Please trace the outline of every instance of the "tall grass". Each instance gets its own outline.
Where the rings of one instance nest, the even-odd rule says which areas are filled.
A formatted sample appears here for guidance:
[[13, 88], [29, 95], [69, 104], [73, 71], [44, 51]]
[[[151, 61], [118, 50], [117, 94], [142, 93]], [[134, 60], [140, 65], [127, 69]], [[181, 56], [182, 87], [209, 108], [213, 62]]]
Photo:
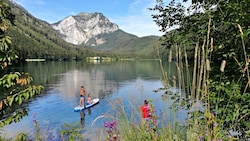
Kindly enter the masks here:
[[[192, 68], [189, 65], [189, 60], [185, 49], [174, 45], [172, 50], [169, 52], [169, 56], [168, 60], [170, 64], [173, 60], [172, 55], [172, 51], [175, 51], [175, 62], [177, 69], [177, 76], [171, 76], [168, 68], [168, 72], [164, 72], [161, 67], [162, 74], [166, 88], [164, 90], [168, 91], [170, 87], [177, 87], [182, 90], [182, 93], [173, 94], [173, 96], [169, 95], [169, 91], [165, 93], [168, 95], [164, 97], [174, 98], [177, 108], [172, 107], [162, 112], [161, 118], [156, 127], [149, 126], [153, 124], [153, 120], [143, 124], [143, 119], [139, 118], [139, 120], [135, 117], [140, 115], [140, 111], [136, 110], [130, 115], [127, 115], [122, 104], [114, 106], [116, 111], [117, 118], [119, 121], [115, 130], [119, 130], [119, 135], [116, 136], [115, 140], [134, 141], [170, 141], [174, 140], [177, 141], [181, 140], [194, 141], [206, 141], [236, 140], [240, 139], [232, 135], [229, 130], [225, 128], [222, 121], [220, 121], [220, 116], [215, 113], [222, 109], [227, 109], [230, 104], [230, 99], [226, 101], [226, 105], [219, 104], [221, 100], [220, 96], [214, 97], [214, 94], [219, 95], [225, 95], [219, 91], [211, 91], [211, 87], [219, 87], [222, 82], [215, 86], [210, 81], [209, 75], [211, 68], [210, 64], [214, 48], [213, 45], [214, 39], [210, 37], [210, 32], [211, 18], [209, 18], [207, 32], [207, 34], [203, 41], [201, 47], [199, 41], [194, 48], [194, 57]], [[188, 115], [185, 124], [181, 124], [178, 120], [173, 118], [169, 113], [175, 113], [184, 108], [186, 108]], [[246, 64], [245, 67], [238, 66], [247, 73], [248, 82], [245, 91], [249, 86], [249, 69], [248, 71], [249, 58], [245, 57]], [[223, 74], [226, 66], [226, 61], [222, 60], [220, 70]], [[236, 115], [239, 117], [232, 122], [235, 122], [250, 114], [246, 113], [243, 115]], [[217, 101], [216, 105], [211, 105], [211, 99], [209, 98], [215, 98]], [[229, 93], [233, 93], [234, 89], [230, 90], [230, 87], [234, 87], [232, 83], [229, 88], [226, 88]], [[246, 55], [244, 43], [242, 39], [243, 50]], [[219, 106], [223, 106], [216, 109], [210, 108]], [[157, 45], [156, 48], [159, 56], [159, 49]], [[162, 60], [159, 58], [160, 65], [162, 65]], [[241, 34], [243, 34], [239, 25], [238, 24]], [[190, 75], [190, 70], [192, 70], [192, 75]], [[225, 110], [223, 114], [228, 114]], [[229, 97], [233, 99], [233, 95]], [[159, 115], [155, 115], [156, 119]], [[109, 138], [110, 140], [114, 140], [113, 138]], [[178, 82], [175, 81], [177, 77]], [[157, 110], [157, 107], [153, 108]]]
[[[110, 117], [107, 118], [107, 122], [109, 122], [109, 125], [113, 123], [117, 123], [115, 125], [109, 126], [105, 126], [106, 128], [105, 129], [108, 135], [106, 139], [103, 140], [116, 141], [155, 141], [178, 140], [185, 140], [186, 136], [182, 133], [184, 132], [185, 134], [185, 128], [182, 128], [182, 125], [178, 123], [179, 121], [172, 117], [170, 118], [171, 115], [168, 113], [174, 113], [175, 111], [170, 110], [162, 114], [160, 119], [164, 122], [162, 122], [158, 121], [159, 117], [159, 115], [158, 115], [154, 112], [157, 107], [156, 107], [152, 104], [153, 100], [149, 100], [151, 108], [152, 116], [151, 120], [145, 121], [141, 118], [141, 114], [138, 108], [134, 106], [138, 104], [136, 104], [131, 102], [129, 106], [127, 105], [126, 104], [126, 108], [130, 107], [132, 109], [130, 114], [128, 114], [122, 102], [122, 100], [117, 100], [110, 103], [113, 108], [116, 112], [112, 120], [108, 120]], [[172, 120], [169, 119], [174, 119]], [[165, 123], [170, 123], [168, 124]]]

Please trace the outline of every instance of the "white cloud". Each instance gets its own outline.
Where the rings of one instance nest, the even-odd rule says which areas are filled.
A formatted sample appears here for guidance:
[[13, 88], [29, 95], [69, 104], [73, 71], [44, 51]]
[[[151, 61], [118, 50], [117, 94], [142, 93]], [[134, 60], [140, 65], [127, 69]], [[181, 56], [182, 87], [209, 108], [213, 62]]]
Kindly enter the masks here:
[[117, 18], [113, 20], [113, 21], [119, 25], [120, 29], [121, 29], [126, 32], [134, 34], [140, 37], [150, 35], [162, 35], [162, 33], [158, 31], [159, 29], [155, 23], [151, 20], [150, 16], [146, 17], [147, 16], [129, 15], [131, 16], [121, 17]]
[[152, 8], [154, 5], [155, 4], [151, 1], [153, 0], [137, 0], [132, 3], [131, 4], [129, 8], [128, 14], [126, 15], [114, 17], [110, 20], [119, 25], [120, 29], [121, 29], [126, 32], [134, 34], [140, 37], [144, 36], [153, 35], [158, 35], [160, 36], [164, 34], [161, 32], [159, 32], [159, 27], [156, 25], [151, 16], [153, 13], [153, 11], [149, 11], [148, 8]]

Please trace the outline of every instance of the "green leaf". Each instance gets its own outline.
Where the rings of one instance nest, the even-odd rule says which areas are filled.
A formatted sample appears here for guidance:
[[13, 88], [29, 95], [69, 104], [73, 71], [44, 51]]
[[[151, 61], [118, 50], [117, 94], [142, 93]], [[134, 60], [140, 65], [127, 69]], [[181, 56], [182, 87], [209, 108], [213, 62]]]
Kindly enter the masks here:
[[14, 100], [14, 96], [13, 96], [9, 98], [9, 106], [12, 106]]
[[27, 100], [29, 99], [29, 94], [27, 93], [23, 94], [23, 95], [26, 101]]
[[21, 105], [22, 103], [22, 98], [20, 94], [18, 101], [19, 99], [18, 104]]

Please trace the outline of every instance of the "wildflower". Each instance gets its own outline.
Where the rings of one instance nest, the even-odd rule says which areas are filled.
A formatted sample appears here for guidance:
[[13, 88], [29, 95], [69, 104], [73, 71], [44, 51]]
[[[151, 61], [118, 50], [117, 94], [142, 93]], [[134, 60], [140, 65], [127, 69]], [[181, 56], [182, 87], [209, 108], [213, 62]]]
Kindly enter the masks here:
[[108, 129], [106, 132], [109, 134], [112, 134], [112, 130]]
[[116, 126], [117, 122], [115, 121], [112, 121], [108, 122], [104, 122], [104, 127], [107, 128], [112, 129]]
[[202, 141], [203, 140], [203, 136], [199, 136], [199, 140]]
[[104, 127], [106, 127], [106, 129], [109, 125], [109, 123], [108, 122], [104, 122]]
[[104, 126], [106, 129], [107, 134], [108, 132], [109, 140], [112, 141], [118, 140], [117, 136], [118, 134], [118, 130], [116, 129], [117, 121], [111, 121], [109, 122], [104, 122]]
[[117, 122], [115, 121], [111, 121], [110, 123], [110, 127], [108, 128], [112, 129], [116, 126]]

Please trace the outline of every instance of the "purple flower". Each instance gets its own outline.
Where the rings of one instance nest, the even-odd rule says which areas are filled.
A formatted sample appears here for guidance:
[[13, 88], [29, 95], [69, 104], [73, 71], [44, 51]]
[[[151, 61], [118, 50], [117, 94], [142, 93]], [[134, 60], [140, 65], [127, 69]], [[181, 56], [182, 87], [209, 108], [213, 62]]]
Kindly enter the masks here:
[[113, 141], [114, 139], [114, 141], [118, 139], [113, 138], [115, 134], [116, 136], [117, 132], [117, 129], [115, 128], [117, 124], [117, 121], [111, 121], [109, 122], [104, 122], [104, 126], [106, 129], [106, 133], [107, 131], [110, 140]]
[[109, 125], [109, 123], [108, 122], [104, 122], [104, 127], [108, 127]]
[[105, 131], [109, 134], [111, 134], [113, 132], [110, 130]]
[[109, 128], [112, 129], [116, 126], [117, 122], [115, 121], [111, 121], [110, 124]]
[[116, 128], [114, 127], [118, 124], [117, 123], [116, 121], [112, 121], [108, 122], [104, 122], [104, 127], [107, 128], [111, 129]]

